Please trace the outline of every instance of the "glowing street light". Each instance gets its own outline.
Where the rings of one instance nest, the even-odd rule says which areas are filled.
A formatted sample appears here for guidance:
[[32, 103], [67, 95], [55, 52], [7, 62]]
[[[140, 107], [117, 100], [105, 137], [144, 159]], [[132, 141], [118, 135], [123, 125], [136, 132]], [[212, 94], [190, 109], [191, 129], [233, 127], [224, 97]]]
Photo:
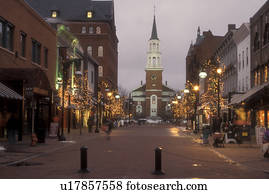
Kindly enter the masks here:
[[207, 77], [207, 73], [203, 71], [199, 73], [199, 77], [202, 79], [206, 78]]
[[184, 89], [184, 93], [186, 94], [191, 92], [187, 89]]
[[197, 85], [196, 84], [193, 88], [194, 91], [199, 91], [199, 86]]
[[222, 69], [220, 68], [218, 68], [217, 71], [218, 74], [221, 74], [222, 73]]

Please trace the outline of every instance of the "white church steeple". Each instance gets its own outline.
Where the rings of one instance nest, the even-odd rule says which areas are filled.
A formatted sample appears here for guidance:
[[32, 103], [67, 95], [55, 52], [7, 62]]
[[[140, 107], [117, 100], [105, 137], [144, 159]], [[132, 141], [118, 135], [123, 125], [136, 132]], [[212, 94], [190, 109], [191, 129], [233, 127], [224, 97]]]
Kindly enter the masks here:
[[155, 15], [154, 13], [154, 17], [152, 30], [151, 37], [149, 41], [149, 50], [147, 53], [147, 61], [146, 70], [163, 70], [161, 60], [160, 43], [160, 41], [158, 37], [157, 30]]

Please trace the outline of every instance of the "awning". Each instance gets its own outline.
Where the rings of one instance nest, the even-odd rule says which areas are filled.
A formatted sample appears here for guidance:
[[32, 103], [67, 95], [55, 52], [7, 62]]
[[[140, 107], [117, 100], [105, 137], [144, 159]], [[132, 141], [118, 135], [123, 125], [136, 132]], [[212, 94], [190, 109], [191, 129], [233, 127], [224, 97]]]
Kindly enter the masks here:
[[23, 97], [11, 89], [6, 86], [0, 82], [0, 97], [3, 98], [14, 99], [18, 100], [22, 100], [23, 98]]
[[233, 105], [240, 104], [242, 102], [246, 101], [254, 95], [265, 88], [265, 87], [269, 86], [269, 82], [267, 82], [263, 84], [258, 86], [251, 89], [246, 93], [241, 95], [236, 95], [236, 96], [232, 98], [231, 103], [230, 101], [229, 105]]

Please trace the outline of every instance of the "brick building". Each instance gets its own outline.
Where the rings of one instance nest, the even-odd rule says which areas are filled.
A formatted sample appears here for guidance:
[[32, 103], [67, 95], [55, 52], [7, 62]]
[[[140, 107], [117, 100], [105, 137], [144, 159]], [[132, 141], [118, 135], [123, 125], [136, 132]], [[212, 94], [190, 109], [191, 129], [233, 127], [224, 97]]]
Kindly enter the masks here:
[[147, 53], [146, 77], [146, 83], [138, 88], [132, 91], [131, 96], [134, 103], [135, 111], [135, 115], [138, 117], [165, 117], [166, 113], [168, 112], [170, 100], [175, 95], [175, 91], [169, 88], [167, 84], [163, 85], [162, 80], [163, 67], [162, 67], [160, 47], [160, 41], [157, 34], [157, 30], [155, 16], [154, 17], [152, 32], [151, 37], [149, 41], [149, 50]]
[[222, 42], [223, 38], [222, 36], [217, 36], [213, 35], [211, 31], [204, 31], [202, 35], [201, 36], [200, 26], [197, 31], [197, 35], [196, 42], [191, 44], [186, 58], [186, 82], [189, 81], [194, 84], [199, 84], [199, 74], [201, 70], [202, 65], [209, 59], [212, 57], [215, 51], [220, 44]]
[[44, 18], [50, 21], [53, 19], [63, 24], [78, 38], [85, 54], [86, 52], [95, 59], [99, 63], [98, 71], [100, 81], [107, 81], [113, 88], [117, 88], [118, 78], [118, 41], [116, 33], [114, 14], [114, 2], [110, 1], [76, 0], [77, 1], [55, 0], [24, 0], [27, 2]]
[[[0, 0], [0, 81], [14, 90], [23, 97], [23, 101], [18, 104], [8, 101], [0, 101], [0, 112], [5, 112], [4, 116], [8, 116], [10, 112], [15, 112], [20, 114], [21, 126], [19, 130], [19, 139], [22, 139], [22, 132], [30, 131], [35, 128], [37, 131], [41, 128], [47, 128], [50, 121], [50, 112], [51, 96], [52, 92], [55, 88], [56, 50], [56, 31], [48, 24], [30, 7], [22, 0]], [[31, 115], [35, 115], [33, 119]], [[2, 127], [5, 127], [3, 123]]]

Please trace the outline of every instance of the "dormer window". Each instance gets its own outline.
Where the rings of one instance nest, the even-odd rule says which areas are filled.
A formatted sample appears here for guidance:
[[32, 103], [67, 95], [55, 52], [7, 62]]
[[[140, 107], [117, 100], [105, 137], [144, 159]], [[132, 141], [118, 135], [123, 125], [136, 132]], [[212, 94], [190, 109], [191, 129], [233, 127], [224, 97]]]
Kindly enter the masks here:
[[92, 11], [87, 11], [87, 18], [92, 18], [93, 14]]
[[57, 18], [59, 14], [58, 15], [58, 11], [54, 10], [52, 11], [51, 12], [51, 17], [53, 18]]

